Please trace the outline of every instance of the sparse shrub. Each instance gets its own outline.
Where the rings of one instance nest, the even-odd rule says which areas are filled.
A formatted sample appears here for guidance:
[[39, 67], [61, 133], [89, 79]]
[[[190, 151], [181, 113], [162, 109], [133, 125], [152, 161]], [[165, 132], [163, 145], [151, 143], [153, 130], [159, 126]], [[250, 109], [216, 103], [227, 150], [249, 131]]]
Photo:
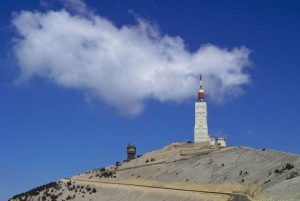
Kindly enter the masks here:
[[58, 196], [56, 195], [51, 195], [50, 198], [51, 201], [56, 201], [58, 198]]
[[283, 172], [281, 170], [275, 169], [274, 173], [277, 174], [281, 174]]
[[43, 194], [42, 199], [43, 201], [46, 200], [47, 197], [45, 196], [49, 196], [51, 195], [47, 192], [51, 189], [59, 190], [61, 188], [59, 184], [60, 183], [55, 182], [51, 182], [51, 183], [46, 184], [33, 189], [27, 192], [16, 195], [13, 197], [12, 198], [12, 199], [19, 200], [24, 200], [22, 197], [26, 197], [25, 198], [27, 201], [29, 196], [37, 196], [42, 192], [44, 191], [44, 196]]
[[151, 162], [154, 162], [156, 160], [153, 158], [151, 158]]
[[92, 192], [95, 193], [97, 192], [95, 188], [93, 188]]
[[222, 163], [221, 167], [224, 167], [224, 163]]
[[68, 181], [67, 184], [67, 186], [71, 186], [72, 182], [71, 184], [71, 181]]
[[286, 179], [289, 180], [287, 179], [291, 179], [297, 177], [299, 175], [298, 172], [292, 171], [294, 172], [292, 172], [288, 175]]
[[144, 162], [147, 163], [149, 162], [149, 159], [148, 159]]
[[267, 149], [263, 148], [262, 151], [265, 151]]
[[289, 163], [288, 162], [284, 168], [285, 170], [289, 170], [294, 168], [295, 167], [291, 164]]
[[272, 180], [270, 179], [264, 182], [264, 184], [266, 184], [270, 182]]
[[243, 171], [242, 173], [242, 169], [239, 174], [240, 175], [242, 175]]
[[244, 179], [243, 180], [242, 178], [241, 183], [244, 183]]
[[277, 169], [273, 172], [278, 175], [278, 174], [282, 174], [285, 170], [289, 170], [294, 168], [294, 166], [292, 164], [288, 163], [283, 167], [281, 168], [283, 169], [279, 170]]

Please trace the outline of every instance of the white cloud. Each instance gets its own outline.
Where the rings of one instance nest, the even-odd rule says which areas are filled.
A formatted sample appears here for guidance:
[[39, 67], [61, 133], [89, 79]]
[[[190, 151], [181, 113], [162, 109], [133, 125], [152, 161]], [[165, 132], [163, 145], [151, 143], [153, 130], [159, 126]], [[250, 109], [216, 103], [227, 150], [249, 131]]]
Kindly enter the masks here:
[[92, 98], [97, 98], [116, 108], [122, 113], [134, 115], [140, 113], [144, 107], [144, 101], [149, 98], [161, 101], [180, 101], [197, 96], [198, 82], [199, 73], [203, 74], [208, 95], [214, 100], [221, 101], [225, 98], [239, 96], [242, 91], [242, 86], [249, 82], [249, 76], [245, 71], [249, 63], [249, 50], [244, 47], [230, 49], [223, 49], [210, 44], [202, 45], [196, 52], [191, 52], [186, 49], [182, 38], [162, 35], [156, 27], [143, 20], [139, 19], [137, 25], [125, 25], [119, 28], [108, 20], [98, 15], [92, 14], [87, 18], [80, 15], [71, 15], [66, 10], [56, 12], [52, 11], [45, 13], [24, 11], [15, 16], [12, 22], [20, 36], [16, 40], [14, 49], [21, 71], [20, 80], [29, 80], [33, 75], [46, 78], [63, 87], [85, 90]]

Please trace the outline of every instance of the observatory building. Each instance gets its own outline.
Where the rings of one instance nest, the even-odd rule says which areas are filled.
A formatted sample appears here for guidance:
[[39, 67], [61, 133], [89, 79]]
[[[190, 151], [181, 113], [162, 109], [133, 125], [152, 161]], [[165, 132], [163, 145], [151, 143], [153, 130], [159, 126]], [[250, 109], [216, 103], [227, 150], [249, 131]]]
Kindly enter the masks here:
[[136, 146], [131, 144], [128, 144], [127, 147], [127, 161], [128, 161], [132, 160], [136, 158]]
[[194, 143], [205, 143], [214, 144], [222, 146], [226, 146], [226, 142], [225, 138], [217, 137], [219, 138], [211, 138], [209, 135], [208, 131], [207, 114], [207, 103], [205, 100], [205, 92], [203, 86], [202, 76], [200, 74], [200, 88], [198, 92], [198, 100], [195, 104], [195, 117], [194, 136]]

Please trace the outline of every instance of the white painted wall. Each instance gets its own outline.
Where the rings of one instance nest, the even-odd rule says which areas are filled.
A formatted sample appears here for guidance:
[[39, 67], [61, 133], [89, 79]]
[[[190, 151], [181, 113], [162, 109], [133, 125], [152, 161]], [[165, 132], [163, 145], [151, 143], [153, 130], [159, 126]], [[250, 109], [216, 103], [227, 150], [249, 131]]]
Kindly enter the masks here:
[[195, 105], [195, 118], [194, 137], [194, 142], [210, 142], [210, 138], [208, 134], [207, 115], [207, 103], [205, 102], [196, 102]]
[[222, 138], [220, 137], [216, 139], [216, 144], [222, 146], [222, 147], [226, 147], [226, 142], [225, 138]]

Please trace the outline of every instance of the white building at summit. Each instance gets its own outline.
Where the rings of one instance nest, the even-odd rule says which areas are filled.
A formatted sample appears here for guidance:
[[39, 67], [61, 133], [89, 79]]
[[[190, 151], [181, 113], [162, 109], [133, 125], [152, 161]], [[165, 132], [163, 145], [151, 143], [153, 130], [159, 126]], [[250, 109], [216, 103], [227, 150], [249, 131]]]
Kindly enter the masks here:
[[207, 104], [205, 100], [205, 92], [203, 86], [202, 76], [200, 74], [200, 88], [198, 92], [198, 100], [195, 104], [195, 117], [194, 136], [194, 143], [203, 143], [216, 144], [222, 146], [226, 146], [226, 143], [225, 138], [217, 137], [219, 138], [211, 138], [209, 135], [208, 131], [207, 114]]

